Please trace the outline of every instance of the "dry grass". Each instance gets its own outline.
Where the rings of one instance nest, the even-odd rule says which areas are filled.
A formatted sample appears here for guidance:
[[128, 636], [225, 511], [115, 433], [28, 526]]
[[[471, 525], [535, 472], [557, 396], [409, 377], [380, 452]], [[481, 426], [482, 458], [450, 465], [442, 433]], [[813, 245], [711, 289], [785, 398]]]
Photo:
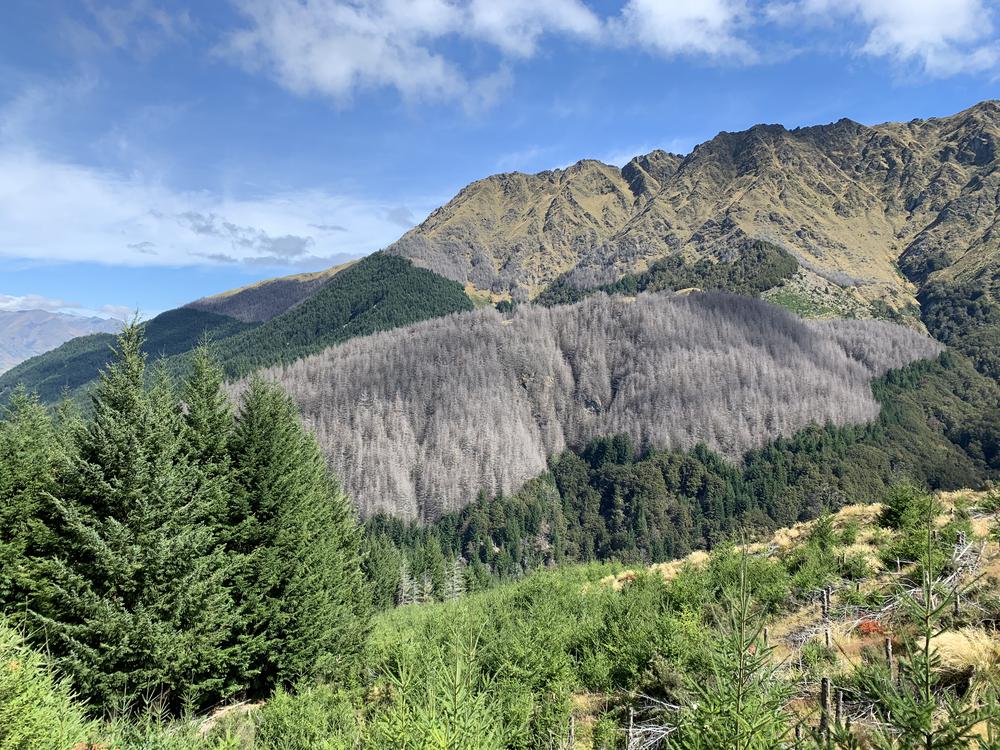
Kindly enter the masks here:
[[[709, 560], [709, 554], [701, 550], [696, 550], [683, 559], [662, 563], [654, 564], [646, 570], [659, 575], [668, 582], [674, 579], [685, 566], [690, 565], [698, 567], [703, 565]], [[630, 569], [602, 578], [599, 583], [603, 586], [610, 586], [616, 591], [620, 590], [628, 583], [635, 580], [641, 572], [635, 569]]]
[[992, 531], [996, 522], [994, 518], [985, 518], [981, 517], [971, 519], [972, 534], [977, 539], [990, 539]]
[[956, 679], [968, 679], [970, 689], [977, 698], [982, 698], [985, 693], [991, 689], [1000, 689], [1000, 639], [980, 628], [969, 627], [941, 633], [934, 638], [932, 643], [940, 659], [942, 673]]
[[326, 269], [318, 271], [301, 273], [277, 278], [267, 279], [205, 297], [198, 301], [219, 301], [247, 291], [269, 285], [274, 282], [287, 282], [291, 281], [306, 282], [324, 278], [329, 278], [357, 263], [357, 260], [352, 260], [345, 263]]

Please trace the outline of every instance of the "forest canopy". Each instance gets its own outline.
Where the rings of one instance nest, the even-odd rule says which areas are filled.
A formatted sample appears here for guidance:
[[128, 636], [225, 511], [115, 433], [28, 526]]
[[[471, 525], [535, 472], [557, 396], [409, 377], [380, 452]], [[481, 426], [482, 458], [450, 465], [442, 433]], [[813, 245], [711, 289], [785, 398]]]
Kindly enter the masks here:
[[262, 374], [280, 383], [296, 401], [363, 516], [381, 511], [430, 521], [469, 502], [479, 493], [509, 493], [546, 469], [548, 457], [599, 436], [626, 432], [641, 447], [684, 451], [701, 443], [732, 459], [779, 436], [789, 436], [812, 423], [838, 425], [869, 422], [880, 412], [870, 388], [872, 377], [940, 352], [937, 342], [901, 326], [871, 321], [806, 322], [768, 303], [730, 295], [710, 293], [685, 296], [646, 293], [633, 300], [599, 295], [572, 306], [519, 308], [508, 317], [492, 309], [454, 315], [352, 341]]

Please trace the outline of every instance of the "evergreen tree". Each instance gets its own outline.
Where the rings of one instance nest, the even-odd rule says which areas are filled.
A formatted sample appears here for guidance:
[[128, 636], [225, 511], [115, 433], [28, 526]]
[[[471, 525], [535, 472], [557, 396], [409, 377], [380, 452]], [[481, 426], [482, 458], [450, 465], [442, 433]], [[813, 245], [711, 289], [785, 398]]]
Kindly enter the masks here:
[[55, 491], [59, 478], [66, 470], [68, 458], [47, 410], [34, 395], [28, 393], [22, 388], [15, 392], [0, 421], [0, 610], [9, 609], [16, 612], [26, 605], [33, 590], [32, 556], [51, 545], [50, 518], [46, 518], [46, 496]]
[[104, 371], [93, 399], [93, 417], [79, 436], [78, 451], [59, 498], [52, 498], [59, 534], [57, 554], [44, 565], [46, 595], [37, 612], [50, 648], [83, 695], [98, 705], [135, 707], [143, 700], [155, 699], [170, 710], [204, 706], [226, 697], [235, 688], [225, 682], [234, 653], [226, 644], [233, 624], [232, 604], [225, 582], [225, 561], [204, 523], [206, 502], [183, 450], [181, 419], [173, 386], [164, 372], [157, 372], [152, 389], [146, 389], [141, 327], [133, 323], [120, 334], [115, 361]]
[[686, 750], [714, 750], [718, 748], [741, 748], [745, 750], [769, 750], [780, 746], [791, 730], [785, 708], [791, 697], [791, 690], [780, 678], [773, 656], [773, 649], [763, 642], [763, 620], [754, 607], [747, 553], [740, 556], [736, 590], [727, 605], [728, 618], [724, 623], [722, 633], [713, 645], [710, 661], [710, 673], [690, 677], [689, 686], [695, 700], [682, 710], [675, 735], [671, 736], [670, 746]]
[[466, 590], [464, 564], [460, 558], [456, 558], [447, 564], [446, 569], [446, 573], [445, 588], [443, 597], [445, 601], [451, 601], [459, 598], [464, 595]]
[[371, 586], [373, 605], [377, 610], [390, 609], [395, 603], [401, 583], [401, 567], [403, 557], [399, 550], [384, 533], [364, 536], [364, 547], [363, 566], [365, 577]]
[[409, 563], [404, 555], [400, 560], [399, 583], [396, 596], [396, 604], [399, 606], [404, 606], [415, 603], [416, 599], [416, 584], [412, 576]]
[[368, 625], [370, 595], [361, 572], [359, 535], [347, 499], [328, 470], [316, 441], [302, 427], [295, 403], [274, 385], [255, 378], [246, 391], [230, 445], [236, 480], [236, 495], [228, 516], [242, 531], [229, 546], [233, 554], [243, 556], [239, 586], [242, 593], [242, 638], [249, 646], [251, 694], [267, 696], [275, 685], [288, 685], [308, 676], [346, 682], [354, 676]]

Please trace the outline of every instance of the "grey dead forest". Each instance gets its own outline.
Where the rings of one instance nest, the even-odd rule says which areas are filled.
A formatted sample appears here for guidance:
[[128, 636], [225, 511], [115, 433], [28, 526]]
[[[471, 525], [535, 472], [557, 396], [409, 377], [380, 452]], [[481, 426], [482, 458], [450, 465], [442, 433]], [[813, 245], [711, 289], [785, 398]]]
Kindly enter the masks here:
[[870, 391], [870, 379], [916, 360], [936, 356], [942, 346], [922, 334], [894, 324], [872, 321], [804, 321], [766, 302], [723, 294], [688, 295], [645, 294], [633, 299], [597, 295], [574, 305], [550, 308], [523, 306], [507, 317], [491, 309], [453, 315], [354, 340], [290, 364], [265, 370], [262, 375], [281, 384], [297, 402], [363, 517], [381, 511], [426, 521], [471, 502], [480, 491], [510, 493], [545, 470], [549, 456], [600, 435], [627, 432], [641, 445], [681, 450], [702, 443], [736, 461], [747, 450], [815, 423], [860, 423], [876, 418], [879, 408]]

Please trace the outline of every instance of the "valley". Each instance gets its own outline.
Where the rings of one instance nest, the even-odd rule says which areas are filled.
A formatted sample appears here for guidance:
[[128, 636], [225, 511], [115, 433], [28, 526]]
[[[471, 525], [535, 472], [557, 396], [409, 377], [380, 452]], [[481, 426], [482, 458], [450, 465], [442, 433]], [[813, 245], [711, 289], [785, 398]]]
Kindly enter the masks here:
[[[0, 376], [0, 750], [183, 750], [614, 750], [644, 748], [994, 748], [1000, 733], [998, 482], [1000, 476], [1000, 248], [998, 244], [1000, 104], [988, 100], [951, 116], [869, 126], [850, 121], [790, 129], [772, 124], [719, 134], [681, 156], [656, 149], [619, 167], [591, 159], [534, 174], [507, 172], [473, 182], [386, 248], [329, 269], [274, 278], [189, 302], [142, 322], [74, 321], [45, 339], [49, 319], [20, 319], [6, 328], [19, 347]], [[236, 233], [247, 244], [284, 239]]]

